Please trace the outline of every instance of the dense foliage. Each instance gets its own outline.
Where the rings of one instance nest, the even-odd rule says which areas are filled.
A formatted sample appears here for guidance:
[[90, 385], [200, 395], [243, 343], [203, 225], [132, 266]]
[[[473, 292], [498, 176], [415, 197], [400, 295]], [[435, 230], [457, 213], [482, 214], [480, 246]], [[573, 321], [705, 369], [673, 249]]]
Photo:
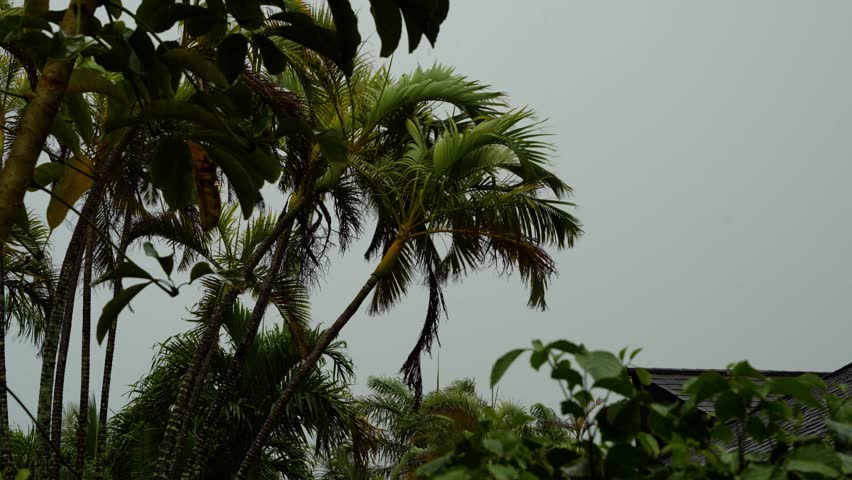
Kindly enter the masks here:
[[[420, 358], [430, 352], [445, 313], [443, 287], [479, 269], [515, 273], [527, 290], [529, 307], [545, 309], [548, 284], [556, 271], [553, 251], [571, 247], [583, 231], [572, 211], [571, 188], [550, 170], [551, 148], [530, 109], [511, 107], [505, 95], [439, 64], [397, 77], [362, 55], [358, 20], [348, 0], [209, 0], [205, 1], [143, 0], [134, 12], [115, 0], [70, 0], [66, 10], [52, 11], [47, 0], [28, 0], [20, 7], [0, 0], [0, 441], [1, 480], [93, 478], [180, 480], [227, 478], [606, 478], [838, 478], [849, 473], [849, 405], [812, 377], [777, 383], [738, 363], [727, 377], [699, 377], [689, 386], [694, 398], [682, 405], [656, 405], [641, 387], [649, 379], [639, 368], [632, 383], [621, 358], [564, 342], [534, 346], [530, 362], [537, 369], [548, 362], [567, 395], [560, 414], [540, 403], [527, 407], [477, 396], [473, 382], [464, 380], [424, 395]], [[366, 301], [371, 314], [387, 312], [418, 284], [429, 292], [422, 328], [400, 370], [401, 379], [371, 379], [371, 394], [358, 399], [349, 392], [354, 368], [337, 336]], [[121, 323], [135, 320], [130, 304], [145, 289], [159, 290], [164, 298], [200, 294], [188, 315], [192, 328], [162, 342], [148, 373], [135, 384], [128, 404], [112, 415], [109, 402], [113, 364], [123, 360], [115, 344]], [[433, 45], [450, 7], [447, 0], [369, 0], [384, 57], [396, 51], [404, 29], [412, 51], [424, 37]], [[360, 239], [368, 243], [365, 256], [376, 264], [336, 319], [315, 319], [310, 312], [311, 294], [322, 288], [326, 266]], [[38, 399], [28, 431], [9, 429], [8, 401], [20, 401], [6, 381], [5, 341], [15, 336], [38, 348], [41, 365]], [[794, 433], [801, 405], [826, 408], [832, 439], [799, 438]], [[733, 438], [772, 439], [777, 445], [769, 459], [746, 458], [720, 448]], [[80, 334], [81, 389], [72, 397], [65, 389], [71, 336]], [[99, 395], [90, 391], [92, 333], [106, 354]], [[51, 243], [50, 231], [71, 224], [72, 235], [66, 245]], [[523, 351], [514, 351], [496, 363], [493, 384]], [[93, 311], [93, 294], [106, 289], [109, 300], [101, 312]], [[158, 264], [156, 271], [143, 269], [134, 257], [139, 250]], [[48, 194], [49, 202], [42, 216], [28, 192]], [[697, 402], [716, 401], [716, 417], [698, 414]], [[593, 399], [593, 389], [612, 391], [619, 399]]]
[[[725, 375], [712, 370], [688, 381], [683, 388], [688, 398], [683, 402], [667, 403], [657, 402], [646, 388], [653, 381], [646, 369], [626, 367], [636, 352], [627, 357], [624, 349], [618, 356], [604, 351], [590, 351], [584, 347], [562, 339], [546, 345], [534, 341], [529, 364], [536, 370], [547, 364], [566, 396], [561, 404], [562, 414], [582, 421], [585, 426], [578, 435], [555, 441], [543, 435], [531, 440], [500, 426], [493, 413], [485, 416], [445, 454], [416, 470], [422, 478], [449, 479], [623, 478], [664, 479], [807, 479], [848, 478], [852, 473], [852, 404], [846, 385], [827, 385], [823, 379], [813, 374], [781, 378], [768, 378], [743, 361], [729, 366]], [[807, 409], [818, 413], [829, 435], [810, 435], [798, 430]], [[525, 350], [513, 350], [496, 361], [492, 373], [492, 385], [498, 382], [507, 369]], [[769, 445], [765, 453], [748, 452], [745, 444]], [[707, 401], [713, 406], [711, 415], [698, 406]], [[605, 395], [603, 403], [594, 401], [595, 392]]]

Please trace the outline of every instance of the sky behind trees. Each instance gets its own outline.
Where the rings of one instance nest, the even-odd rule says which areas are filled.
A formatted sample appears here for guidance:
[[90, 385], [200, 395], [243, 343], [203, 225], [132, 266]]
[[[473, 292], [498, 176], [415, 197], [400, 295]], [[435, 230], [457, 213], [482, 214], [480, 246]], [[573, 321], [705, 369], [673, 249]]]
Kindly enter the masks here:
[[[852, 266], [849, 186], [852, 175], [852, 68], [847, 57], [852, 34], [848, 27], [852, 4], [842, 1], [805, 2], [773, 0], [730, 2], [538, 0], [522, 3], [499, 0], [454, 0], [434, 50], [423, 44], [413, 56], [398, 51], [391, 67], [396, 75], [437, 62], [510, 94], [513, 105], [533, 107], [554, 137], [556, 170], [575, 190], [576, 211], [586, 232], [572, 251], [558, 255], [560, 276], [550, 287], [548, 312], [530, 311], [517, 281], [483, 273], [445, 291], [450, 318], [441, 324], [440, 381], [473, 376], [485, 390], [491, 364], [504, 351], [527, 345], [532, 338], [569, 338], [595, 348], [645, 347], [637, 362], [645, 366], [717, 368], [743, 358], [764, 369], [833, 370], [851, 361], [847, 339], [852, 338]], [[190, 326], [181, 319], [197, 297], [187, 290], [174, 300], [151, 288], [132, 303], [136, 314], [119, 322], [112, 406], [124, 404], [126, 387], [149, 369], [154, 344]], [[369, 375], [394, 375], [417, 338], [427, 299], [423, 290], [414, 292], [394, 311], [374, 318], [361, 311], [344, 332], [362, 385]], [[324, 288], [313, 298], [314, 321], [330, 324], [373, 268], [361, 258], [366, 244], [358, 244], [342, 258], [333, 257]], [[8, 346], [9, 385], [34, 408], [39, 364], [32, 349], [15, 343]], [[554, 384], [519, 367], [501, 382], [500, 395], [527, 403], [554, 397]], [[69, 356], [67, 391], [78, 389], [79, 357]], [[364, 34], [373, 30], [367, 0], [356, 1]], [[437, 360], [424, 362], [425, 388], [435, 387]], [[100, 379], [102, 351], [96, 348], [91, 378]], [[64, 226], [55, 231], [55, 245], [65, 245], [70, 229]], [[12, 407], [13, 422], [25, 421], [20, 409]], [[72, 340], [72, 351], [79, 349], [79, 337]]]

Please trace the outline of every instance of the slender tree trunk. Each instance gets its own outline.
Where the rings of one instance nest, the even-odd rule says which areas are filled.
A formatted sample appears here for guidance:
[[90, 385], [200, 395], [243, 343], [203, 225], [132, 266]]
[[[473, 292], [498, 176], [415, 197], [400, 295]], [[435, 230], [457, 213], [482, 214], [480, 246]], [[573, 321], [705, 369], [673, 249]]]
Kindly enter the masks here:
[[[104, 463], [104, 456], [106, 447], [109, 406], [109, 398], [111, 386], [111, 377], [115, 347], [117, 322], [114, 322], [108, 333], [105, 355], [101, 395], [98, 419], [97, 442], [95, 463], [96, 469], [95, 479], [101, 479], [105, 478]], [[133, 216], [131, 207], [127, 206], [125, 213], [117, 258], [119, 262], [125, 255], [128, 245]], [[113, 296], [118, 295], [123, 289], [122, 281], [119, 277], [113, 281]]]
[[338, 319], [325, 331], [312, 351], [301, 363], [298, 369], [276, 402], [250, 447], [234, 479], [244, 480], [248, 477], [249, 471], [254, 465], [274, 428], [278, 425], [285, 411], [287, 404], [300, 385], [314, 369], [322, 355], [341, 330], [357, 311], [363, 302], [375, 286], [379, 279], [376, 275], [372, 274]]
[[397, 239], [393, 242], [372, 274], [346, 308], [330, 327], [323, 333], [313, 350], [301, 363], [295, 374], [290, 380], [279, 398], [275, 403], [265, 421], [248, 450], [234, 480], [246, 480], [274, 428], [278, 426], [289, 402], [300, 385], [314, 369], [324, 352], [346, 324], [353, 316], [381, 278], [388, 273], [397, 261], [405, 243], [405, 232], [401, 231]]
[[[178, 455], [176, 445], [178, 439], [185, 439], [195, 411], [195, 405], [213, 357], [213, 350], [218, 342], [219, 331], [225, 314], [230, 311], [240, 292], [235, 289], [229, 289], [221, 300], [206, 326], [189, 368], [183, 378], [160, 445], [158, 458], [153, 480], [168, 480]], [[242, 277], [249, 277], [264, 256], [285, 230], [290, 228], [302, 207], [309, 202], [302, 199], [281, 216], [270, 234], [257, 248], [241, 271]]]
[[[73, 323], [73, 313], [81, 265], [85, 246], [81, 246], [78, 250], [73, 266], [74, 275], [69, 280], [69, 287], [66, 292], [63, 320], [55, 371], [52, 406], [51, 425], [51, 438], [54, 448], [54, 457], [50, 467], [50, 479], [55, 480], [59, 479], [60, 462], [55, 456], [55, 451], [60, 451], [61, 445], [64, 387], [64, 383], [68, 352]], [[81, 243], [85, 242], [85, 234], [79, 241]]]
[[[92, 217], [108, 183], [107, 173], [121, 156], [129, 138], [133, 133], [126, 133], [115, 144], [111, 152], [98, 167], [98, 176], [90, 189], [80, 213], [81, 217], [77, 222], [67, 249], [65, 255], [51, 303], [51, 308], [46, 327], [41, 349], [42, 365], [37, 415], [37, 420], [45, 432], [51, 431], [51, 415], [54, 375], [56, 371], [57, 352], [65, 311], [65, 304], [69, 290], [76, 291], [76, 284], [80, 271], [80, 258], [89, 226], [85, 219]], [[38, 478], [48, 478], [48, 458], [50, 454], [50, 440], [39, 436], [39, 441], [37, 469]], [[61, 419], [61, 404], [59, 406]]]
[[[82, 219], [75, 230], [69, 243], [51, 303], [51, 308], [41, 349], [42, 366], [37, 416], [37, 420], [45, 432], [51, 432], [51, 409], [53, 397], [54, 375], [56, 370], [57, 350], [60, 338], [68, 292], [76, 290], [76, 279], [79, 274], [79, 258], [82, 245], [84, 227]], [[47, 478], [50, 452], [51, 452], [50, 439], [46, 439], [40, 436], [38, 452], [38, 478]], [[72, 285], [72, 276], [74, 280]]]
[[[218, 429], [221, 410], [229, 399], [235, 387], [246, 357], [256, 337], [270, 299], [276, 275], [282, 265], [288, 246], [292, 230], [288, 230], [278, 244], [271, 260], [268, 277], [264, 281], [245, 331], [245, 333], [235, 351], [224, 380], [219, 387], [213, 403], [209, 408], [200, 432], [197, 436], [192, 454], [189, 458], [188, 468], [183, 476], [185, 480], [200, 478], [209, 457], [211, 447]], [[172, 479], [178, 475], [172, 474]]]
[[[32, 179], [34, 168], [44, 146], [68, 84], [73, 68], [73, 59], [63, 59], [49, 58], [39, 78], [33, 95], [24, 111], [7, 159], [0, 174], [0, 242], [5, 242], [18, 213], [23, 206], [23, 197]], [[65, 34], [89, 33], [97, 0], [71, 0], [62, 22], [62, 29]], [[35, 11], [44, 8], [45, 0], [27, 2], [26, 7], [27, 11]]]
[[0, 242], [0, 446], [2, 446], [2, 451], [0, 451], [0, 461], [2, 461], [2, 470], [3, 480], [14, 480], [16, 473], [14, 468], [9, 427], [7, 385], [5, 356], [6, 318], [7, 318], [5, 306], [5, 270], [4, 245]]
[[88, 235], [83, 268], [81, 335], [81, 361], [79, 410], [77, 432], [77, 453], [75, 470], [83, 475], [85, 470], [88, 423], [90, 368], [91, 316], [91, 305], [93, 254], [95, 232], [90, 228]]

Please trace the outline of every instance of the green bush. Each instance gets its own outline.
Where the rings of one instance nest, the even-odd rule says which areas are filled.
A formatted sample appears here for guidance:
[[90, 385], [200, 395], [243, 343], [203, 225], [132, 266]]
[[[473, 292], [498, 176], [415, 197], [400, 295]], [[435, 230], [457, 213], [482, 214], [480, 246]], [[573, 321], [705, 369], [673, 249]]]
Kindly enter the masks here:
[[[659, 404], [645, 388], [653, 382], [650, 373], [640, 368], [627, 369], [637, 353], [590, 351], [583, 346], [562, 340], [545, 345], [536, 341], [531, 349], [512, 350], [496, 361], [491, 374], [492, 388], [520, 355], [530, 352], [530, 365], [537, 371], [546, 364], [565, 394], [561, 412], [583, 425], [572, 439], [556, 443], [546, 439], [522, 439], [511, 432], [494, 430], [492, 418], [481, 417], [478, 432], [467, 432], [450, 452], [417, 469], [419, 477], [438, 480], [485, 479], [676, 479], [728, 479], [759, 480], [848, 478], [852, 473], [852, 402], [842, 397], [846, 386], [829, 386], [815, 374], [769, 379], [745, 362], [729, 365], [726, 375], [710, 371], [688, 381], [684, 388], [688, 400], [674, 404]], [[804, 412], [816, 410], [823, 416], [828, 435], [810, 436], [798, 432]], [[768, 453], [745, 453], [748, 442], [772, 443]], [[715, 406], [712, 416], [697, 407], [700, 403], [710, 401]], [[594, 400], [599, 393], [605, 396], [603, 403]]]

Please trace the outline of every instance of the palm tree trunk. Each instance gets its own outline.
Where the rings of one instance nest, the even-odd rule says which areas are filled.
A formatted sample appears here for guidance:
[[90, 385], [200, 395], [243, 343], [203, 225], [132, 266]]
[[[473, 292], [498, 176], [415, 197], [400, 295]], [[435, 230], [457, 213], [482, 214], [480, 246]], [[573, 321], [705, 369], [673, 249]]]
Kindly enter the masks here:
[[14, 480], [16, 473], [14, 469], [9, 427], [7, 385], [5, 357], [6, 316], [5, 307], [5, 273], [4, 246], [0, 243], [0, 446], [2, 446], [2, 451], [0, 451], [0, 461], [2, 461], [2, 476], [3, 480]]
[[[98, 419], [97, 442], [95, 462], [96, 473], [94, 478], [101, 479], [105, 478], [104, 463], [104, 457], [106, 446], [109, 406], [109, 398], [111, 386], [111, 376], [113, 365], [115, 346], [117, 322], [114, 322], [108, 333], [105, 355], [101, 395]], [[124, 257], [128, 246], [133, 217], [132, 208], [128, 205], [125, 211], [121, 237], [119, 243], [119, 251], [117, 257], [119, 261]], [[122, 281], [119, 277], [113, 281], [113, 296], [118, 295], [123, 289]]]
[[[65, 253], [57, 284], [51, 302], [51, 306], [41, 350], [42, 364], [37, 415], [37, 420], [44, 431], [51, 431], [51, 412], [53, 395], [54, 377], [56, 370], [57, 352], [65, 311], [65, 304], [69, 290], [75, 291], [81, 264], [80, 259], [88, 226], [86, 219], [92, 218], [108, 182], [107, 173], [121, 156], [132, 133], [128, 132], [116, 142], [112, 150], [98, 168], [98, 176], [89, 191]], [[47, 478], [50, 451], [50, 440], [40, 436], [37, 461], [38, 478]], [[61, 405], [59, 405], [59, 414], [61, 419]]]
[[278, 426], [288, 403], [300, 385], [316, 366], [321, 356], [343, 328], [358, 310], [363, 302], [381, 278], [388, 273], [398, 259], [405, 242], [405, 235], [402, 231], [391, 245], [374, 271], [346, 308], [330, 327], [325, 331], [312, 351], [302, 362], [296, 373], [290, 380], [278, 400], [276, 401], [249, 449], [235, 477], [236, 480], [246, 480], [250, 470], [253, 466], [273, 429]]
[[[219, 303], [215, 312], [208, 321], [190, 366], [183, 378], [160, 445], [158, 459], [155, 467], [154, 480], [168, 480], [178, 455], [177, 440], [184, 441], [195, 412], [195, 406], [212, 360], [214, 349], [218, 342], [219, 331], [225, 314], [230, 311], [240, 292], [230, 288]], [[298, 213], [308, 203], [303, 197], [281, 216], [270, 234], [256, 249], [241, 271], [244, 278], [250, 276], [263, 257], [282, 234], [291, 227]]]
[[90, 229], [88, 235], [83, 268], [82, 300], [81, 339], [81, 360], [80, 389], [77, 440], [77, 454], [75, 468], [76, 472], [84, 473], [86, 456], [86, 450], [88, 427], [88, 410], [90, 371], [91, 297], [92, 284], [93, 251], [95, 232]]
[[[42, 366], [37, 415], [37, 420], [45, 432], [51, 432], [51, 410], [53, 397], [54, 379], [54, 374], [56, 370], [57, 350], [64, 321], [64, 314], [69, 291], [75, 291], [80, 264], [79, 260], [83, 242], [84, 222], [80, 220], [72, 235], [65, 256], [51, 304], [51, 308], [41, 349]], [[38, 478], [47, 478], [49, 459], [51, 453], [50, 438], [46, 439], [40, 436], [38, 452]]]
[[312, 371], [325, 351], [341, 330], [357, 311], [363, 302], [375, 286], [379, 279], [378, 275], [372, 274], [341, 315], [337, 319], [323, 334], [312, 351], [302, 362], [294, 376], [290, 380], [279, 398], [274, 404], [270, 413], [256, 436], [235, 476], [235, 480], [244, 480], [248, 477], [249, 471], [253, 466], [273, 429], [278, 425], [285, 411], [287, 404], [302, 382]]
[[[23, 206], [23, 197], [32, 179], [34, 168], [44, 146], [68, 84], [73, 68], [73, 59], [63, 59], [49, 58], [38, 81], [32, 97], [24, 111], [7, 159], [0, 174], [0, 242], [5, 242], [18, 213]], [[63, 32], [70, 35], [81, 33], [88, 34], [90, 29], [97, 0], [72, 0], [65, 13], [62, 23]], [[44, 0], [36, 2], [27, 2], [27, 9], [43, 8]]]
[[[80, 269], [81, 269], [84, 246], [76, 256], [73, 266], [74, 275], [69, 280], [69, 287], [66, 292], [67, 296], [65, 300], [62, 326], [55, 372], [55, 376], [53, 392], [51, 424], [51, 439], [55, 451], [60, 451], [61, 445], [64, 387], [65, 372], [70, 340], [72, 334], [73, 314]], [[50, 467], [50, 480], [58, 480], [60, 467], [58, 459], [54, 458]], [[85, 241], [85, 234], [81, 240]]]
[[[250, 318], [244, 335], [236, 349], [228, 368], [226, 375], [217, 392], [216, 398], [209, 408], [200, 432], [197, 436], [196, 440], [184, 479], [195, 479], [200, 477], [209, 457], [210, 451], [219, 423], [221, 410], [229, 399], [235, 386], [247, 354], [255, 339], [266, 310], [273, 289], [275, 277], [283, 262], [288, 246], [292, 230], [287, 230], [277, 246], [270, 264], [268, 276], [263, 283]], [[173, 472], [170, 478], [176, 478], [178, 472]]]

